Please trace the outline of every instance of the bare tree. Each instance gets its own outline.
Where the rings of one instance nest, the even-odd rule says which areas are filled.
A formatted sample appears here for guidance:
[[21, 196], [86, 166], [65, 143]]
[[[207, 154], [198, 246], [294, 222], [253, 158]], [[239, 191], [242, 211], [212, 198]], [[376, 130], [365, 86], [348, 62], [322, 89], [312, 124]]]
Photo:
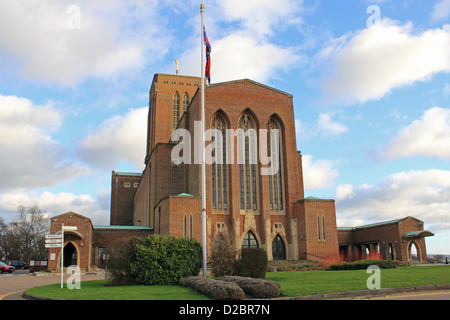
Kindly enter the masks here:
[[22, 205], [18, 207], [18, 212], [17, 219], [10, 223], [8, 236], [15, 244], [17, 250], [21, 253], [19, 259], [24, 261], [35, 260], [42, 260], [46, 258], [45, 240], [45, 236], [49, 231], [49, 219], [46, 214], [41, 211], [37, 206], [26, 207]]
[[0, 260], [6, 259], [6, 249], [5, 244], [6, 240], [7, 226], [5, 223], [4, 219], [1, 217], [0, 218]]

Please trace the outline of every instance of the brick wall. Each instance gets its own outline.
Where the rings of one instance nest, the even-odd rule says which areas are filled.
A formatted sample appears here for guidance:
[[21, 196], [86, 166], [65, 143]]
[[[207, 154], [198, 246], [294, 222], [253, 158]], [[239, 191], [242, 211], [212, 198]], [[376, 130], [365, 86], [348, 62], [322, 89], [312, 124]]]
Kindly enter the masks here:
[[[50, 234], [61, 234], [62, 223], [65, 226], [77, 226], [77, 231], [73, 232], [64, 232], [64, 247], [70, 242], [77, 249], [77, 265], [84, 270], [89, 270], [92, 262], [91, 259], [90, 250], [92, 246], [92, 241], [93, 233], [92, 224], [90, 219], [73, 212], [67, 213], [51, 218]], [[48, 270], [51, 271], [60, 269], [61, 261], [61, 248], [49, 248]], [[53, 252], [55, 255], [55, 260], [51, 260], [52, 254]]]
[[113, 172], [111, 180], [111, 200], [110, 223], [112, 225], [133, 225], [134, 196], [139, 185], [141, 177], [141, 174], [125, 173]]
[[334, 200], [308, 199], [299, 200], [294, 206], [298, 212], [299, 218], [299, 250], [300, 258], [311, 260], [319, 260], [336, 259], [339, 253]]

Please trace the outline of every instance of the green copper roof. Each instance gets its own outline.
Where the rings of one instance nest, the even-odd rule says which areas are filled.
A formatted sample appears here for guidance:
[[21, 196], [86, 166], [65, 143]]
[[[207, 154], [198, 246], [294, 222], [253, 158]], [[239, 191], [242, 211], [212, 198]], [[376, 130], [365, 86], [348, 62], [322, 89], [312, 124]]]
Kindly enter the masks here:
[[397, 223], [404, 219], [397, 219], [393, 220], [386, 221], [370, 224], [353, 227], [339, 227], [336, 229], [343, 231], [354, 230], [371, 227], [383, 225], [394, 223]]
[[128, 226], [110, 225], [95, 225], [93, 226], [94, 230], [104, 229], [115, 230], [132, 230], [130, 231], [137, 230], [149, 230], [149, 231], [153, 230], [153, 227], [147, 226]]

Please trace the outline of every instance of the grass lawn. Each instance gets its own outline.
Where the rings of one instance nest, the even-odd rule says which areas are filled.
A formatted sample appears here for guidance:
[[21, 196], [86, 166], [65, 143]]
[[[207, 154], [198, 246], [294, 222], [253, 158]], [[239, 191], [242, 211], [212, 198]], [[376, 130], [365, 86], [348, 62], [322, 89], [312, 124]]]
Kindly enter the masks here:
[[91, 281], [81, 282], [81, 289], [75, 289], [71, 290], [65, 287], [62, 290], [59, 284], [37, 287], [27, 290], [27, 293], [35, 296], [67, 300], [210, 300], [206, 296], [199, 294], [194, 289], [173, 285], [175, 286], [108, 286], [111, 280], [95, 280]]
[[[367, 274], [365, 270], [356, 270], [334, 271], [318, 270], [320, 271], [284, 272], [268, 272], [265, 279], [276, 281], [281, 284], [282, 295], [287, 296], [296, 296], [325, 293], [340, 292], [363, 290], [367, 289], [366, 283], [371, 274]], [[394, 269], [381, 269], [381, 288], [420, 286], [442, 284], [450, 284], [450, 266], [426, 266], [424, 267], [401, 267]]]
[[[30, 295], [69, 300], [209, 300], [206, 296], [199, 294], [192, 289], [179, 286], [120, 286], [116, 287], [108, 286], [110, 280], [95, 280], [81, 283], [81, 290], [61, 289], [59, 284], [33, 288], [27, 291]], [[276, 281], [280, 283], [283, 296], [296, 296], [325, 293], [363, 290], [367, 289], [366, 282], [370, 275], [364, 270], [327, 271], [320, 270], [318, 271], [276, 272], [270, 272], [266, 273], [266, 279]], [[381, 288], [417, 286], [444, 284], [450, 284], [450, 266], [427, 266], [425, 267], [401, 267], [394, 269], [381, 269]]]

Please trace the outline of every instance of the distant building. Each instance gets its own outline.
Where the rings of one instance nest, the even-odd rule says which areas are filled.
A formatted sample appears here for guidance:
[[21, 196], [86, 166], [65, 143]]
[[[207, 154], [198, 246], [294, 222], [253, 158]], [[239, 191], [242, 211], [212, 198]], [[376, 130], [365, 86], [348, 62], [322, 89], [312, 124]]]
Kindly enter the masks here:
[[[250, 80], [245, 79], [206, 86], [205, 94], [205, 129], [215, 129], [222, 133], [222, 142], [225, 147], [222, 153], [213, 155], [225, 159], [233, 158], [234, 162], [225, 161], [206, 166], [207, 232], [208, 257], [217, 239], [225, 239], [236, 249], [248, 247], [260, 247], [267, 251], [269, 260], [292, 260], [305, 259], [321, 261], [342, 255], [348, 258], [355, 256], [364, 257], [367, 251], [377, 251], [386, 258], [408, 260], [408, 247], [412, 242], [417, 248], [422, 260], [426, 261], [425, 237], [433, 234], [423, 230], [423, 224], [413, 218], [402, 219], [395, 223], [381, 223], [377, 225], [349, 229], [336, 227], [335, 201], [304, 197], [302, 155], [297, 149], [295, 129], [295, 120], [292, 95]], [[192, 160], [199, 150], [195, 145], [196, 122], [201, 121], [199, 89], [201, 78], [175, 75], [155, 74], [150, 90], [145, 167], [143, 173], [126, 173], [112, 172], [110, 227], [93, 227], [89, 219], [73, 213], [68, 213], [52, 219], [52, 232], [57, 232], [63, 220], [70, 224], [80, 224], [79, 232], [68, 238], [66, 245], [71, 244], [78, 257], [72, 260], [84, 268], [92, 268], [99, 264], [103, 249], [132, 235], [153, 233], [196, 238], [201, 244], [201, 168], [200, 164], [172, 163], [172, 152], [178, 143], [170, 140], [175, 129], [186, 129], [192, 138], [190, 148]], [[261, 143], [270, 141], [279, 132], [279, 161], [273, 175], [264, 175], [259, 172], [268, 166], [252, 158], [251, 148], [253, 141], [257, 147], [256, 159], [261, 161]], [[248, 131], [264, 129], [265, 136], [244, 136], [243, 141], [237, 141], [241, 137], [225, 135], [227, 129]], [[49, 268], [58, 268], [58, 249], [51, 249], [54, 259]], [[237, 160], [239, 155], [243, 155], [245, 161], [240, 164]], [[269, 142], [267, 150], [270, 156], [272, 147]]]

